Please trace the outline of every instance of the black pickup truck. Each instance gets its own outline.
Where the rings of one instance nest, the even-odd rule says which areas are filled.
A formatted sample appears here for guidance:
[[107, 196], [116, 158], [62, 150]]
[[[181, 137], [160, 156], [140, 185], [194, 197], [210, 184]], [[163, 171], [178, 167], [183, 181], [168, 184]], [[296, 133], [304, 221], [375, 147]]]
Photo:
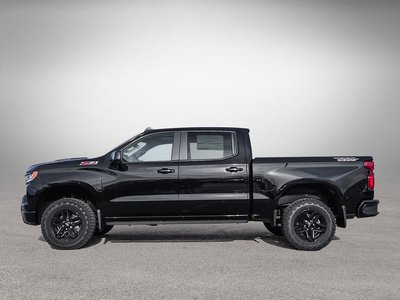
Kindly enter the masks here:
[[148, 129], [100, 157], [67, 159], [35, 165], [28, 169], [26, 175], [27, 192], [22, 201], [21, 209], [23, 221], [34, 226], [40, 224], [44, 238], [55, 249], [74, 249], [82, 247], [96, 234], [103, 234], [111, 230], [114, 225], [212, 223], [244, 223], [250, 221], [262, 221], [268, 230], [277, 235], [283, 235], [293, 247], [302, 250], [318, 250], [326, 246], [334, 237], [336, 226], [345, 227], [347, 219], [357, 217], [370, 217], [378, 214], [377, 208], [379, 201], [374, 199], [374, 158], [367, 156], [252, 158], [252, 153], [248, 128], [194, 127], [188, 128]]

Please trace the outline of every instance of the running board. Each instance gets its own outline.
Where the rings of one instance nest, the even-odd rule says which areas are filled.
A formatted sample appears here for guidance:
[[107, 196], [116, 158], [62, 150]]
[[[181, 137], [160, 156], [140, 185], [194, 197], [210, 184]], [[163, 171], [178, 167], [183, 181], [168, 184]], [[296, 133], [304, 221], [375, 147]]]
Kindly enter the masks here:
[[160, 225], [165, 224], [163, 225], [172, 224], [214, 224], [235, 223], [246, 223], [249, 221], [245, 220], [240, 220], [236, 219], [238, 220], [182, 220], [160, 221], [106, 221], [105, 224], [108, 225]]

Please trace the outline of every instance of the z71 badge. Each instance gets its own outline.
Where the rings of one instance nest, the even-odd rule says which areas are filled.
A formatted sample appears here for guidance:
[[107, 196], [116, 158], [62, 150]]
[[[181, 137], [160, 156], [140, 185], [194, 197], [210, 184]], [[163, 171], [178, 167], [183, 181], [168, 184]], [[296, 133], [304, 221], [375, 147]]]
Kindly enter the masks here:
[[98, 163], [98, 161], [82, 161], [81, 163], [80, 161], [80, 166], [90, 166], [97, 165]]

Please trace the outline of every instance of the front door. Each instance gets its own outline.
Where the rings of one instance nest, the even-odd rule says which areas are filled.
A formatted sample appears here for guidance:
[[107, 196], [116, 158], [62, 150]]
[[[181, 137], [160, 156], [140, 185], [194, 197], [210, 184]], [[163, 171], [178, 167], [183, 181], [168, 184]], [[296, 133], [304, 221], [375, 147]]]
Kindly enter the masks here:
[[122, 150], [122, 162], [121, 167], [116, 170], [110, 170], [109, 173], [103, 176], [104, 195], [107, 207], [106, 221], [111, 222], [137, 221], [170, 219], [179, 215], [178, 204], [178, 171], [179, 133], [171, 132], [168, 131], [148, 134], [134, 141]]
[[179, 209], [181, 214], [187, 219], [221, 220], [225, 219], [229, 220], [236, 219], [247, 219], [250, 210], [248, 174], [249, 170], [247, 168], [243, 137], [240, 132], [228, 131], [188, 131], [181, 134], [181, 142], [179, 174], [180, 189], [179, 200]]

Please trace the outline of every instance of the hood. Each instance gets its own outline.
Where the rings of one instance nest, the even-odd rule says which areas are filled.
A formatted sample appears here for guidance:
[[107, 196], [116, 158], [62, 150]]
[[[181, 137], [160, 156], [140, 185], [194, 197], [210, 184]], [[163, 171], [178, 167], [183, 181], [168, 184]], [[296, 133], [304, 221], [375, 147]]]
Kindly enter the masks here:
[[70, 167], [72, 162], [74, 164], [78, 161], [88, 160], [88, 158], [86, 157], [77, 157], [75, 158], [66, 158], [53, 161], [35, 164], [31, 166], [27, 169], [27, 173], [31, 173], [31, 172], [39, 170], [55, 168], [60, 167]]

